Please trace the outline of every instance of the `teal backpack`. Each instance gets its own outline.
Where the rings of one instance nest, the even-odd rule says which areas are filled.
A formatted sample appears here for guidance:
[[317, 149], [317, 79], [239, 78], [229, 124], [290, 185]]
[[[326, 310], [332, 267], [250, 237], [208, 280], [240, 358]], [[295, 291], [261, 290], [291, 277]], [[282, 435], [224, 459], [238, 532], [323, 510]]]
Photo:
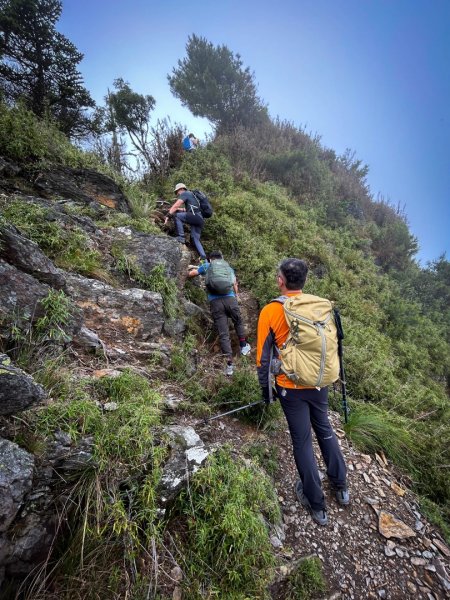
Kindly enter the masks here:
[[235, 277], [232, 269], [226, 261], [222, 259], [213, 259], [211, 262], [206, 272], [205, 281], [208, 291], [213, 294], [222, 295], [226, 295], [232, 291]]

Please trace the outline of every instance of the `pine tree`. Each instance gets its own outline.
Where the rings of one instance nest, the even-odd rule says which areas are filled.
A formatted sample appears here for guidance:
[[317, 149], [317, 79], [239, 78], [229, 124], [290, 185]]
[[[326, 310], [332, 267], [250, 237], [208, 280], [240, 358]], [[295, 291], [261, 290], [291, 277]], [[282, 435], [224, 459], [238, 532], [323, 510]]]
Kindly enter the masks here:
[[257, 90], [253, 75], [248, 68], [243, 69], [243, 64], [239, 54], [235, 55], [224, 45], [215, 47], [204, 38], [193, 35], [188, 38], [188, 42], [186, 47], [187, 57], [183, 60], [178, 60], [178, 68], [174, 68], [172, 74], [168, 79], [172, 93], [181, 100], [183, 105], [188, 107], [194, 115], [208, 118], [215, 126], [218, 132], [228, 131], [239, 125], [250, 127], [254, 126], [268, 119], [267, 109], [257, 95]]
[[83, 57], [72, 42], [55, 30], [55, 26], [61, 15], [62, 5], [61, 0], [0, 0], [0, 88], [6, 100], [13, 103], [21, 101], [39, 117], [49, 116], [55, 119], [62, 131], [71, 136], [82, 135], [89, 129], [89, 119], [85, 110], [96, 105], [83, 84], [83, 79], [77, 68]]

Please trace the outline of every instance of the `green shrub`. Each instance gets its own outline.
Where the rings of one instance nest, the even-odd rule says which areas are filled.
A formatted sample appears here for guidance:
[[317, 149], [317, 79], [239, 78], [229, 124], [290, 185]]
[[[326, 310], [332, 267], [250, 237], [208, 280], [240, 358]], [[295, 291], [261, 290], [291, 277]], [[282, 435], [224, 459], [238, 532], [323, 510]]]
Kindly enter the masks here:
[[395, 462], [411, 469], [414, 463], [414, 458], [417, 454], [417, 441], [412, 434], [408, 421], [393, 413], [368, 403], [353, 403], [348, 422], [344, 427], [349, 437], [361, 451], [371, 453], [382, 451]]
[[289, 575], [286, 596], [286, 600], [310, 600], [314, 598], [321, 598], [326, 591], [327, 587], [322, 570], [322, 564], [318, 557], [303, 559], [295, 570]]
[[212, 143], [203, 148], [199, 148], [194, 152], [186, 153], [180, 167], [171, 175], [167, 193], [173, 195], [173, 190], [176, 183], [183, 182], [187, 185], [189, 189], [200, 189], [214, 198], [218, 195], [226, 194], [231, 191], [233, 184], [233, 180], [231, 166], [225, 156]]
[[19, 105], [11, 108], [0, 101], [0, 130], [2, 134], [0, 138], [0, 155], [13, 161], [21, 163], [29, 163], [26, 167], [31, 168], [33, 164], [38, 163], [42, 166], [54, 164], [67, 166], [76, 168], [87, 167], [102, 169], [102, 163], [94, 154], [83, 151], [72, 144], [69, 140], [52, 122], [41, 120], [23, 106]]
[[178, 313], [178, 291], [175, 281], [166, 275], [164, 265], [160, 264], [155, 266], [149, 274], [145, 274], [137, 264], [134, 258], [123, 253], [120, 247], [118, 246], [112, 249], [112, 253], [116, 260], [116, 266], [118, 270], [127, 275], [130, 279], [135, 281], [145, 289], [160, 293], [163, 299], [164, 311], [167, 318], [174, 318]]
[[90, 241], [87, 235], [77, 225], [65, 226], [53, 218], [50, 210], [40, 205], [18, 198], [14, 198], [1, 204], [4, 219], [16, 226], [25, 236], [37, 243], [43, 252], [61, 268], [87, 275], [93, 275], [101, 271], [102, 262], [100, 253], [96, 250], [89, 247]]
[[276, 445], [267, 445], [267, 443], [261, 442], [253, 442], [243, 447], [244, 454], [252, 459], [271, 476], [274, 477], [278, 466], [278, 451]]
[[180, 558], [183, 562], [187, 577], [185, 591], [187, 598], [201, 598], [214, 596], [230, 600], [268, 597], [266, 589], [271, 578], [274, 561], [266, 525], [261, 518], [261, 514], [271, 523], [279, 523], [280, 513], [273, 485], [263, 473], [255, 468], [246, 466], [227, 450], [223, 449], [214, 454], [206, 466], [192, 478], [189, 490], [181, 494], [173, 513], [183, 520], [185, 530], [179, 541]]
[[[80, 476], [79, 472], [63, 508], [63, 516], [70, 522], [71, 534], [69, 543], [63, 554], [59, 547], [58, 561], [52, 569], [51, 584], [61, 598], [85, 598], [94, 589], [111, 597], [124, 597], [134, 585], [126, 574], [135, 571], [137, 557], [160, 539], [162, 522], [157, 518], [157, 488], [161, 475], [161, 467], [168, 449], [155, 438], [155, 429], [160, 423], [161, 398], [144, 377], [127, 370], [117, 377], [76, 380], [65, 375], [58, 384], [53, 372], [53, 390], [59, 394], [51, 403], [27, 414], [30, 429], [50, 439], [57, 430], [69, 433], [74, 443], [81, 438], [91, 438], [93, 443], [93, 461]], [[33, 583], [43, 589], [51, 582], [44, 578]], [[97, 580], [101, 572], [108, 572], [107, 585]], [[113, 410], [106, 410], [107, 403], [116, 405]]]
[[196, 346], [196, 340], [194, 336], [190, 334], [188, 334], [183, 341], [183, 343], [175, 348], [171, 355], [170, 373], [172, 378], [177, 381], [186, 383], [187, 379], [192, 375], [192, 359], [194, 350]]
[[[212, 399], [216, 406], [225, 412], [262, 400], [261, 390], [254, 370], [243, 367], [236, 370], [231, 379], [226, 379], [225, 376], [221, 376], [217, 383], [218, 390]], [[275, 426], [282, 413], [279, 402], [275, 402], [270, 405], [261, 404], [235, 413], [235, 416], [248, 422], [254, 423], [263, 428], [269, 428]]]

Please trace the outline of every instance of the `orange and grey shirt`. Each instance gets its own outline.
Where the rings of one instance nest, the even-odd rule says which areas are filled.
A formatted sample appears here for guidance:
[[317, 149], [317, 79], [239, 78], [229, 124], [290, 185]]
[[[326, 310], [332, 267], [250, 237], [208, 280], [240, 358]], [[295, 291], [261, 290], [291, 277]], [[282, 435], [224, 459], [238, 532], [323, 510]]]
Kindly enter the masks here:
[[[289, 327], [285, 319], [283, 305], [280, 301], [273, 301], [266, 305], [262, 310], [259, 317], [257, 331], [257, 358], [256, 356], [258, 379], [261, 387], [267, 387], [271, 388], [271, 362], [273, 358], [278, 356], [278, 348], [281, 348], [286, 341], [289, 333]], [[292, 389], [301, 389], [306, 387], [297, 385], [285, 375], [281, 374], [276, 377], [276, 381], [279, 386]], [[303, 293], [296, 291], [294, 292], [288, 292], [285, 296], [293, 296]]]

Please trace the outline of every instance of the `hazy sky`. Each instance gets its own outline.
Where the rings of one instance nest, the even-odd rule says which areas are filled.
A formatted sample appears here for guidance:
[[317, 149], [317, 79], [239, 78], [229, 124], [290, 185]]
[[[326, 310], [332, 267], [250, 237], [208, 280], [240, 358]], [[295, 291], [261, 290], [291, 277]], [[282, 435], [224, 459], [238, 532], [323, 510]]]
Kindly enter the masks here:
[[418, 238], [420, 246], [418, 257], [423, 265], [446, 251], [449, 259], [450, 189], [450, 0], [242, 0], [238, 1], [174, 0], [63, 0], [63, 15], [57, 27], [86, 55], [80, 66], [87, 87], [96, 101], [100, 102], [115, 78], [122, 77], [138, 92], [153, 95], [157, 101], [155, 118], [168, 115], [201, 137], [210, 130], [207, 120], [194, 118], [170, 92], [166, 77], [185, 54], [186, 38], [193, 33], [205, 37], [215, 45], [225, 44], [253, 70], [261, 98], [268, 103], [270, 114], [289, 120], [321, 136], [323, 144], [341, 154], [349, 147], [370, 168], [368, 181], [375, 199], [380, 194], [394, 204], [405, 208], [411, 231]]

